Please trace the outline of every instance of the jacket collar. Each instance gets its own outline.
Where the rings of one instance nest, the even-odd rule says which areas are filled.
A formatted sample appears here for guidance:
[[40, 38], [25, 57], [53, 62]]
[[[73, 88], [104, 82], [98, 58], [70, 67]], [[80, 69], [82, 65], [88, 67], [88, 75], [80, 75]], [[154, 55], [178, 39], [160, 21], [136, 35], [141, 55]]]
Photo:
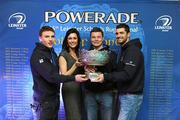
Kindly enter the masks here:
[[139, 48], [140, 50], [142, 47], [142, 45], [139, 39], [140, 38], [136, 38], [134, 39], [133, 39], [129, 41], [123, 46], [122, 47], [123, 51], [124, 50], [130, 46], [135, 46]]
[[[109, 50], [109, 46], [108, 46], [104, 44], [103, 43], [103, 47], [98, 51]], [[93, 48], [92, 44], [89, 50], [94, 50], [94, 46]]]
[[42, 44], [43, 43], [37, 42], [36, 45], [37, 48], [44, 51], [54, 51], [54, 48], [49, 48]]

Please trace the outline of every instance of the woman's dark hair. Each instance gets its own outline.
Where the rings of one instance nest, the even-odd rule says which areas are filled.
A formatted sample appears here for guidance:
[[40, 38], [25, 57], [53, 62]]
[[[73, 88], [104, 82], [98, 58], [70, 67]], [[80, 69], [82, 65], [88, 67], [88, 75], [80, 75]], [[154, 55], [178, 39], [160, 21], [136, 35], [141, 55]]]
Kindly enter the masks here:
[[78, 39], [78, 43], [75, 49], [76, 54], [78, 55], [80, 44], [81, 40], [80, 35], [76, 28], [73, 28], [69, 29], [66, 33], [64, 40], [63, 39], [62, 49], [67, 51], [68, 52], [69, 52], [69, 48], [68, 44], [67, 40], [68, 42], [68, 37], [71, 33], [75, 33], [76, 34]]

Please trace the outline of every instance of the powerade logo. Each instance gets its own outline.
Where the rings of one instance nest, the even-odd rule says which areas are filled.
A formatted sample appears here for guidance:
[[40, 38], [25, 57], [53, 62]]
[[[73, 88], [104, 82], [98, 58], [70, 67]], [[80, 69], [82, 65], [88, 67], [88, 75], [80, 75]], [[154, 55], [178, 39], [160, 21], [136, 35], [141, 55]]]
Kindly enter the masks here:
[[144, 31], [141, 24], [140, 16], [139, 12], [134, 11], [130, 12], [120, 11], [116, 8], [112, 7], [108, 4], [92, 4], [84, 6], [85, 5], [76, 5], [78, 4], [72, 5], [67, 4], [63, 6], [63, 7], [56, 11], [49, 10], [44, 12], [44, 20], [41, 25], [42, 26], [48, 25], [49, 26], [53, 27], [56, 32], [56, 36], [60, 36], [56, 38], [55, 45], [55, 50], [56, 50], [58, 54], [61, 50], [63, 40], [67, 30], [71, 28], [75, 28], [80, 32], [82, 41], [81, 43], [81, 47], [87, 49], [89, 48], [91, 44], [90, 39], [90, 31], [91, 31], [93, 27], [100, 27], [103, 31], [105, 34], [104, 39], [104, 43], [109, 46], [110, 46], [110, 48], [116, 51], [117, 43], [116, 44], [115, 32], [116, 24], [121, 23], [126, 23], [130, 26], [131, 30], [131, 39], [139, 37], [143, 45], [143, 47], [145, 42], [144, 37]]
[[18, 12], [16, 13], [15, 13], [11, 15], [10, 16], [8, 20], [9, 24], [7, 25], [11, 28], [13, 28], [20, 29], [20, 30], [25, 28], [26, 27], [28, 26], [25, 24], [26, 19], [26, 15], [23, 13]]
[[77, 23], [75, 22], [82, 23], [92, 23], [90, 24], [96, 23], [109, 24], [109, 22], [112, 22], [116, 24], [119, 23], [127, 23], [129, 22], [133, 24], [137, 24], [139, 21], [138, 22], [137, 17], [139, 14], [135, 12], [128, 14], [130, 13], [109, 13], [93, 11], [79, 12], [74, 12], [60, 11], [58, 12], [48, 11], [46, 12], [45, 13], [45, 22], [47, 23], [53, 19], [55, 18], [59, 23], [63, 24], [67, 23], [71, 21], [73, 23]]
[[155, 29], [157, 30], [161, 30], [163, 32], [169, 32], [167, 31], [172, 30], [172, 25], [171, 27], [172, 20], [171, 16], [167, 15], [162, 15], [164, 16], [161, 16], [156, 20], [155, 25]]

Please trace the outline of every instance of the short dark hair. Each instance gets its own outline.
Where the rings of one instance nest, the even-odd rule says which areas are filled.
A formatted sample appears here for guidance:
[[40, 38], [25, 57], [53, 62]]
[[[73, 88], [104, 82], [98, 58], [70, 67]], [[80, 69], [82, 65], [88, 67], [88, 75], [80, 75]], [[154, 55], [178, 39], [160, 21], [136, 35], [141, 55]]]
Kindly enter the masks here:
[[124, 23], [120, 23], [122, 24], [118, 24], [116, 27], [116, 29], [123, 28], [124, 28], [127, 33], [131, 32], [130, 31], [130, 29], [128, 25]]
[[48, 26], [44, 26], [40, 29], [39, 34], [39, 36], [42, 36], [42, 33], [45, 31], [53, 31], [51, 32], [55, 33], [54, 29], [52, 27]]
[[66, 33], [65, 38], [64, 38], [62, 46], [63, 50], [65, 50], [69, 52], [68, 41], [67, 42], [68, 37], [71, 33], [75, 33], [77, 35], [78, 39], [78, 44], [75, 49], [76, 54], [78, 54], [80, 44], [81, 38], [79, 32], [76, 28], [73, 28], [69, 29]]
[[90, 35], [91, 37], [92, 32], [101, 32], [103, 38], [104, 36], [104, 34], [101, 28], [97, 27], [92, 27], [94, 28], [90, 31]]

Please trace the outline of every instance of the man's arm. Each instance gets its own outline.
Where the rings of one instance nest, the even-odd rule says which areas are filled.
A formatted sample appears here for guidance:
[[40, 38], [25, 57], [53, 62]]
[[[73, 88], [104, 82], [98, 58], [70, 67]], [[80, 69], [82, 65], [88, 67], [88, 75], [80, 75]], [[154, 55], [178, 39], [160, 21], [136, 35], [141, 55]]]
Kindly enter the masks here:
[[39, 56], [35, 56], [37, 57], [33, 57], [31, 61], [31, 64], [34, 70], [36, 70], [38, 74], [39, 74], [46, 80], [51, 83], [58, 83], [56, 84], [64, 82], [73, 81], [76, 79], [76, 81], [82, 82], [82, 81], [86, 79], [82, 79], [86, 77], [83, 75], [70, 76], [60, 75], [58, 69], [59, 68], [55, 66], [46, 58], [41, 57]]
[[123, 61], [124, 66], [125, 67], [121, 69], [121, 71], [114, 72], [110, 73], [105, 73], [105, 74], [100, 76], [102, 80], [103, 79], [108, 81], [109, 80], [111, 80], [116, 82], [121, 81], [127, 81], [132, 80], [132, 79], [136, 73], [136, 72], [141, 64], [142, 60], [144, 59], [142, 53], [139, 51], [134, 51], [136, 50], [129, 52], [125, 57]]

